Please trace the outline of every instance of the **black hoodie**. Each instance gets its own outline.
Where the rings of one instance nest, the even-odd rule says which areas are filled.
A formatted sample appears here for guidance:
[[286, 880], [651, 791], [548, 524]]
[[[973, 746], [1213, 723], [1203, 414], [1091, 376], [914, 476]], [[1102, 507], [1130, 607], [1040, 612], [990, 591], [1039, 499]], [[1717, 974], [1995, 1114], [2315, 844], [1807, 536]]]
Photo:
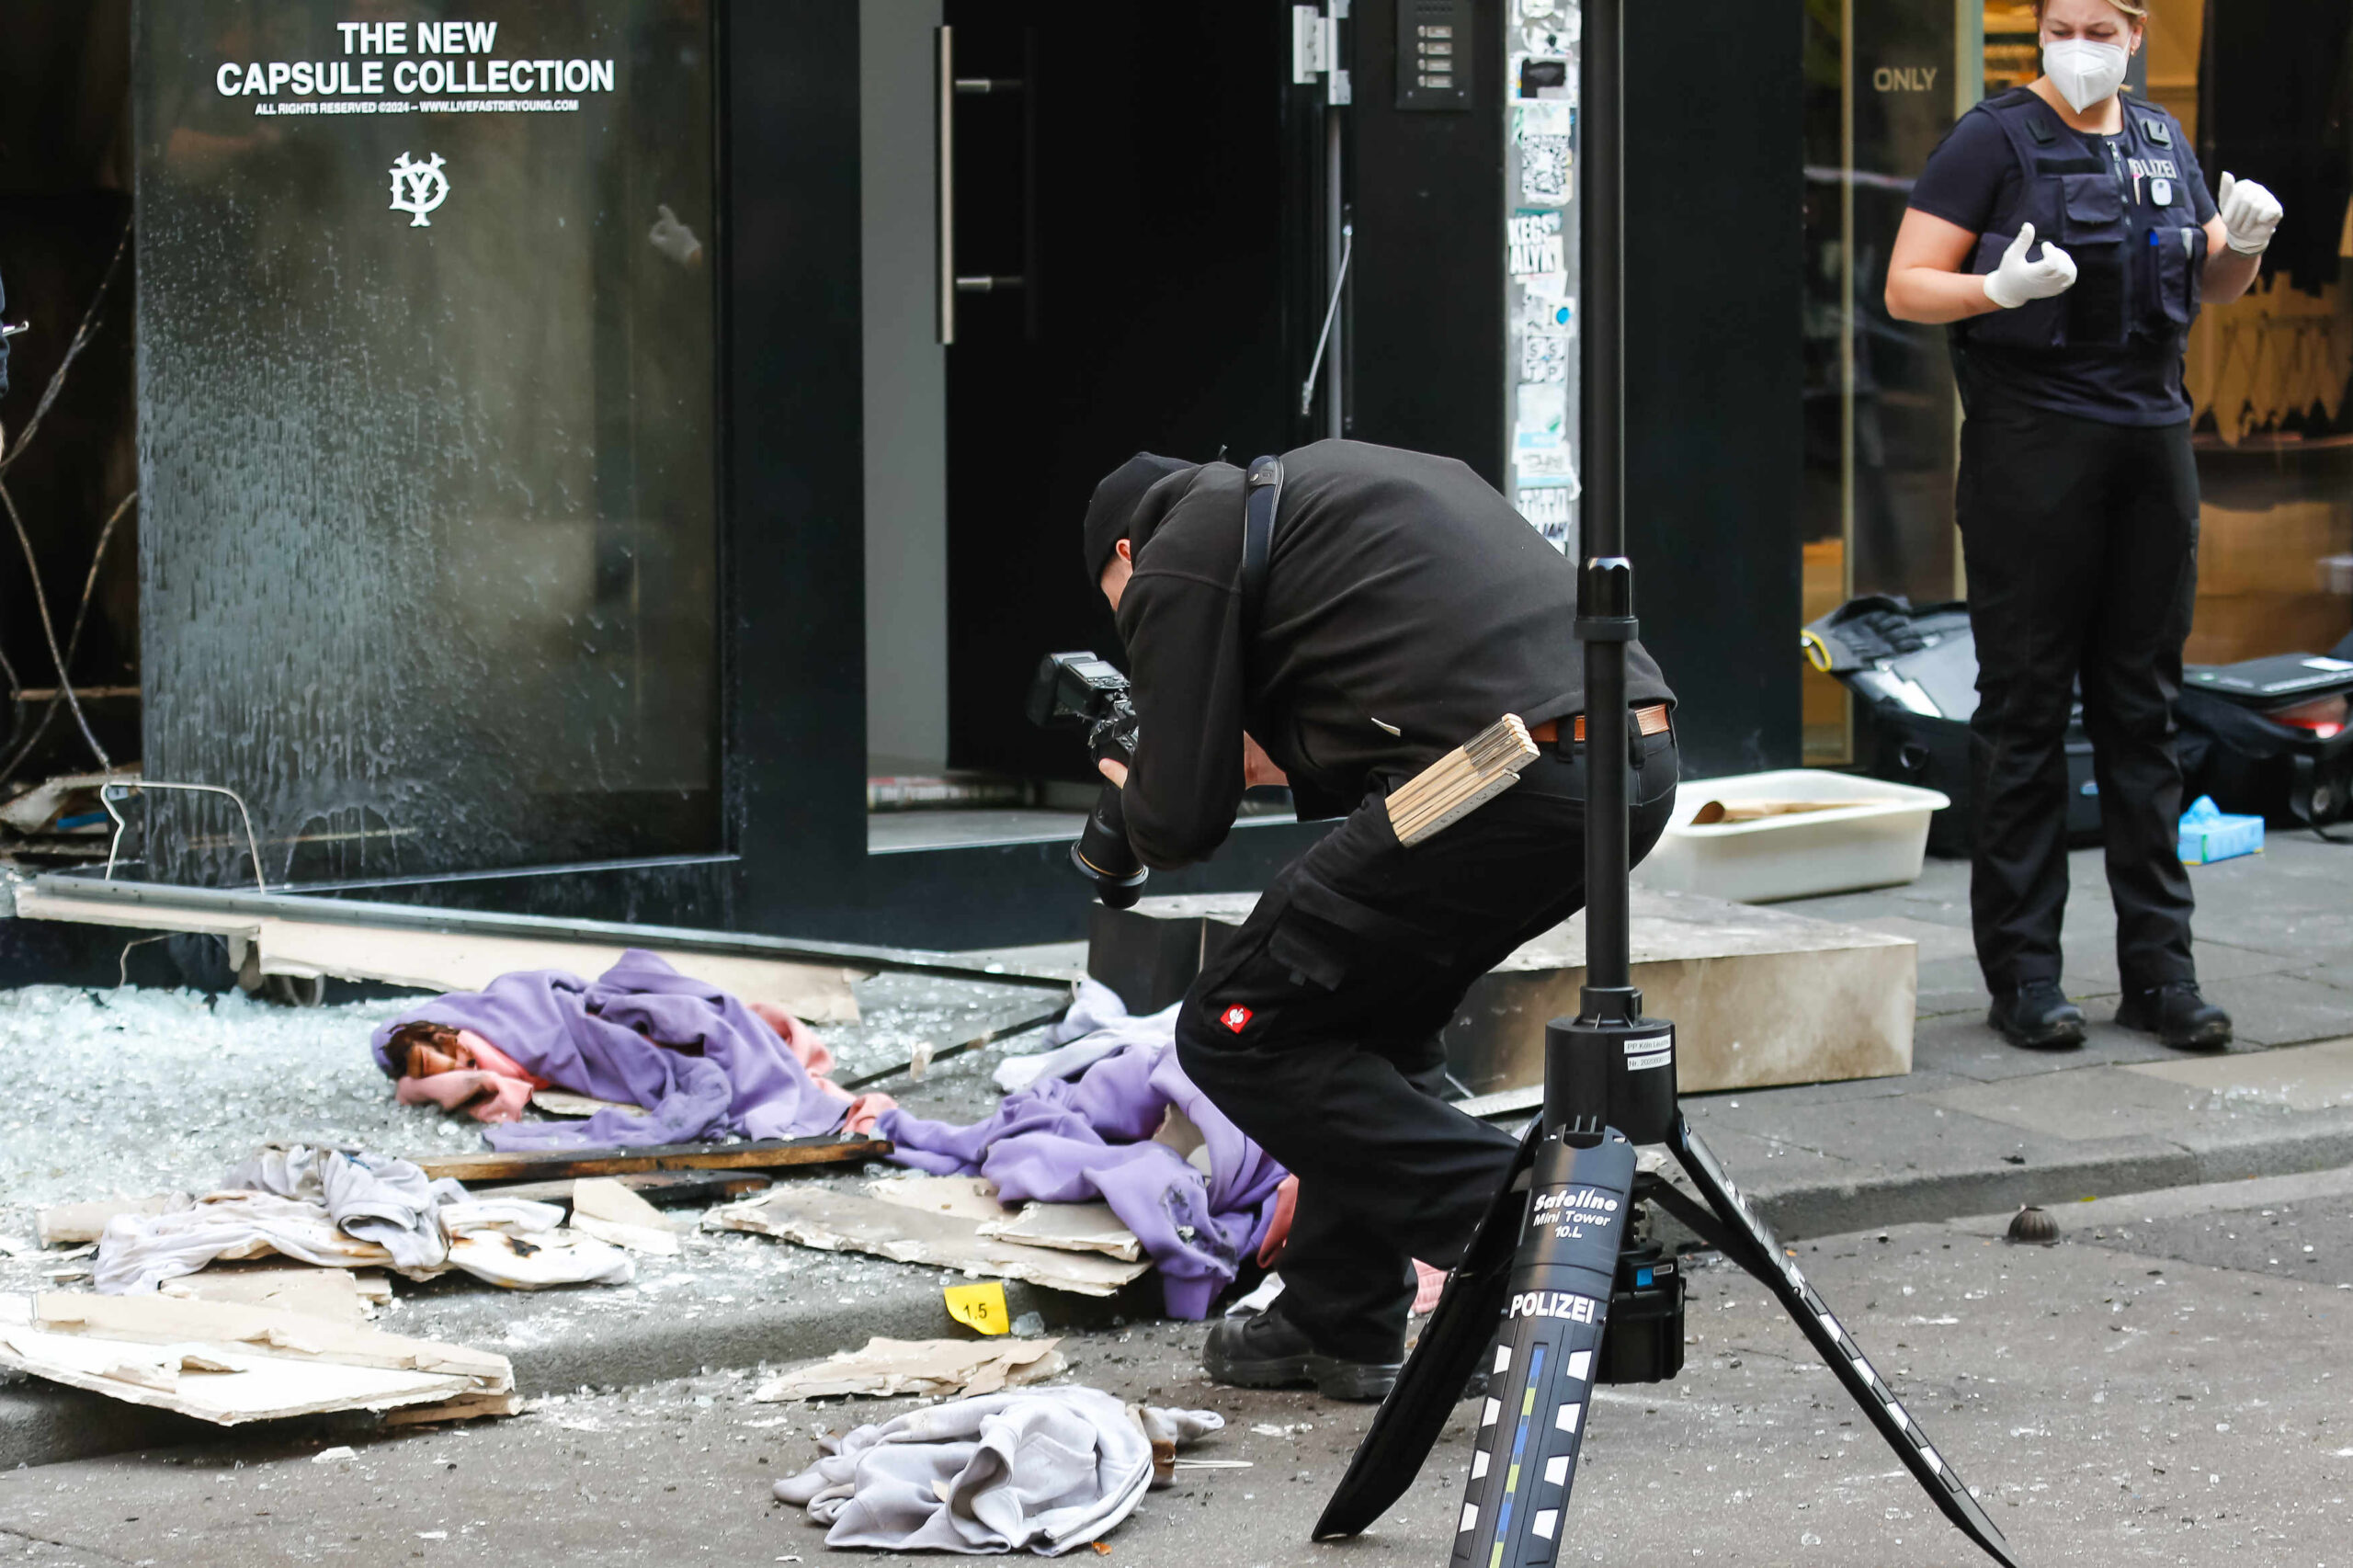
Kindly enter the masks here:
[[[1472, 470], [1453, 460], [1354, 442], [1323, 441], [1288, 454], [1260, 626], [1246, 654], [1242, 647], [1238, 579], [1245, 485], [1244, 470], [1221, 462], [1179, 472], [1154, 485], [1139, 505], [1130, 534], [1135, 568], [1118, 610], [1140, 720], [1140, 741], [1123, 802], [1131, 840], [1145, 864], [1165, 870], [1205, 858], [1229, 834], [1243, 789], [1242, 734], [1245, 727], [1288, 775], [1301, 818], [1337, 815], [1354, 807], [1376, 778], [1394, 785], [1510, 711], [1534, 724], [1583, 711], [1583, 665], [1574, 630], [1576, 570]], [[1638, 707], [1673, 699], [1655, 665], [1637, 642], [1629, 649], [1628, 699]]]

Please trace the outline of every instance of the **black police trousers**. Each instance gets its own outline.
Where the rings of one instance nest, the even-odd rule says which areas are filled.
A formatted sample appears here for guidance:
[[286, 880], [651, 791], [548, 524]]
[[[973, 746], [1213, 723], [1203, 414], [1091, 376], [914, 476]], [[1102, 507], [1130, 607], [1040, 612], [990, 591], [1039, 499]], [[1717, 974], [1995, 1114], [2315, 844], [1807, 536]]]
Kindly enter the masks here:
[[[1401, 1357], [1417, 1258], [1441, 1268], [1455, 1266], [1513, 1158], [1515, 1137], [1447, 1105], [1439, 1030], [1453, 1019], [1470, 985], [1518, 947], [1566, 919], [1584, 904], [1585, 797], [1583, 756], [1546, 755], [1523, 772], [1519, 784], [1443, 832], [1408, 849], [1394, 838], [1379, 792], [1274, 880], [1233, 942], [1197, 979], [1179, 1010], [1175, 1040], [1183, 1070], [1239, 1126], [1301, 1179], [1294, 1223], [1279, 1263], [1284, 1315], [1322, 1352], [1353, 1360], [1393, 1362]], [[1632, 790], [1632, 851], [1637, 860], [1658, 840], [1673, 804], [1677, 754], [1670, 733], [1641, 739]]]
[[2069, 886], [2065, 830], [2068, 783], [2063, 744], [2079, 675], [2086, 730], [2092, 744], [2122, 984], [2129, 990], [2194, 979], [2190, 928], [2194, 894], [2177, 849], [2183, 782], [2175, 750], [2174, 711], [2195, 591], [2200, 497], [2188, 426], [2123, 426], [2003, 403], [1971, 410], [1963, 425], [1957, 496], [1979, 671], [1979, 706], [1972, 721], [1976, 839], [1972, 884], [1972, 924], [1982, 971], [1997, 998], [2032, 982], [2061, 979], [2061, 928]]

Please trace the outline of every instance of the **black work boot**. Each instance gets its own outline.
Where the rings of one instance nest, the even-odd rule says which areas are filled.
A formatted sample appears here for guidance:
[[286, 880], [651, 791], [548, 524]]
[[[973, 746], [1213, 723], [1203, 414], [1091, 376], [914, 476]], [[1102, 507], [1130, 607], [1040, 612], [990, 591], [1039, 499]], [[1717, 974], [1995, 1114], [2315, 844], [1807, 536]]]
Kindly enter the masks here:
[[1988, 1024], [2013, 1043], [2032, 1050], [2058, 1050], [2077, 1048], [2084, 1042], [2086, 1021], [2084, 1012], [2066, 997], [2059, 983], [2053, 981], [2028, 981], [2006, 997], [1996, 995], [1988, 1016]]
[[2163, 1044], [2180, 1049], [2214, 1050], [2230, 1044], [2234, 1032], [2232, 1019], [2225, 1010], [2203, 998], [2196, 982], [2177, 982], [2126, 992], [2114, 1019], [2121, 1027], [2156, 1035]]
[[1203, 1352], [1203, 1369], [1212, 1382], [1248, 1388], [1280, 1388], [1311, 1384], [1325, 1397], [1340, 1401], [1376, 1402], [1386, 1398], [1400, 1371], [1401, 1362], [1354, 1361], [1317, 1352], [1302, 1333], [1282, 1317], [1279, 1301], [1267, 1310], [1242, 1316], [1220, 1318], [1211, 1324]]

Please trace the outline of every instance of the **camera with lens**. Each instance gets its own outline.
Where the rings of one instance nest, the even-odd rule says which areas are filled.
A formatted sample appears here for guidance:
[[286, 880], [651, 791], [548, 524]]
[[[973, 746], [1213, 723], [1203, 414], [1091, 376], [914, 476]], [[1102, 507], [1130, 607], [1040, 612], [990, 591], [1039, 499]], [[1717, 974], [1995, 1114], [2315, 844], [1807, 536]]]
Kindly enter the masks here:
[[[1042, 660], [1027, 698], [1029, 722], [1042, 727], [1068, 725], [1086, 729], [1087, 752], [1094, 760], [1133, 764], [1138, 719], [1129, 696], [1130, 683], [1117, 668], [1088, 651], [1051, 653]], [[1148, 874], [1127, 841], [1120, 789], [1107, 780], [1071, 853], [1074, 867], [1088, 880], [1106, 906], [1124, 909], [1135, 904]]]

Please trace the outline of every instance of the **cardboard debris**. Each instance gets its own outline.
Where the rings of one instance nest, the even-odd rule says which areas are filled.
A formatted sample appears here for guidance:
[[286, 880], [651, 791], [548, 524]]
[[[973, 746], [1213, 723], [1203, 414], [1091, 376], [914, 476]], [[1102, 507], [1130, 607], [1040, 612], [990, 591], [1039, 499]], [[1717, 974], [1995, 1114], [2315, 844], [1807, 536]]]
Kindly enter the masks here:
[[572, 1227], [597, 1239], [631, 1251], [664, 1256], [676, 1256], [680, 1250], [679, 1235], [673, 1221], [629, 1187], [609, 1178], [583, 1178], [574, 1183]]
[[838, 1352], [827, 1359], [790, 1369], [760, 1386], [752, 1398], [771, 1403], [848, 1395], [892, 1397], [904, 1395], [978, 1396], [1050, 1379], [1067, 1369], [1056, 1339], [1021, 1341], [898, 1340], [874, 1336], [860, 1350]]
[[513, 1394], [512, 1369], [506, 1358], [472, 1348], [393, 1335], [369, 1327], [265, 1307], [156, 1296], [51, 1295], [0, 1294], [0, 1367], [155, 1409], [167, 1409], [225, 1426], [337, 1410], [437, 1406]]
[[1155, 1132], [1153, 1140], [1173, 1149], [1206, 1176], [1212, 1175], [1211, 1159], [1204, 1134], [1175, 1104], [1166, 1107], [1161, 1126]]
[[901, 1207], [983, 1221], [1009, 1220], [1016, 1212], [999, 1200], [995, 1182], [983, 1177], [922, 1176], [892, 1177], [870, 1183], [868, 1191], [878, 1199]]
[[381, 1298], [362, 1290], [358, 1273], [337, 1268], [274, 1266], [252, 1267], [216, 1267], [166, 1280], [159, 1288], [160, 1293], [168, 1298], [229, 1302], [272, 1308], [348, 1324], [364, 1324], [372, 1313], [376, 1300], [390, 1298], [389, 1286], [381, 1275], [371, 1276], [381, 1289]]
[[703, 1219], [705, 1226], [769, 1234], [825, 1250], [860, 1252], [901, 1261], [945, 1267], [971, 1275], [1011, 1278], [1089, 1296], [1109, 1296], [1150, 1269], [1147, 1262], [1126, 1262], [1092, 1253], [1064, 1251], [980, 1234], [981, 1220], [904, 1206], [870, 1195], [832, 1189], [791, 1187], [713, 1210]]
[[1143, 1256], [1140, 1242], [1106, 1204], [1028, 1202], [1018, 1211], [1001, 1202], [995, 1184], [985, 1177], [918, 1176], [886, 1179], [870, 1184], [869, 1192], [881, 1201], [905, 1208], [978, 1221], [976, 1234], [1058, 1250], [1098, 1253], [1127, 1262], [1140, 1261]]
[[143, 1216], [164, 1214], [183, 1200], [176, 1195], [160, 1194], [139, 1198], [70, 1203], [40, 1210], [36, 1221], [37, 1236], [43, 1246], [66, 1246], [99, 1241], [107, 1223], [117, 1215], [127, 1213]]
[[494, 1394], [468, 1394], [440, 1404], [403, 1407], [383, 1412], [383, 1424], [389, 1426], [409, 1426], [521, 1415], [525, 1404], [521, 1395], [511, 1392]]
[[1126, 1262], [1138, 1262], [1143, 1257], [1141, 1242], [1105, 1203], [1052, 1203], [1034, 1201], [1026, 1204], [1016, 1217], [982, 1222], [977, 1231], [980, 1235], [1058, 1250], [1096, 1253]]

